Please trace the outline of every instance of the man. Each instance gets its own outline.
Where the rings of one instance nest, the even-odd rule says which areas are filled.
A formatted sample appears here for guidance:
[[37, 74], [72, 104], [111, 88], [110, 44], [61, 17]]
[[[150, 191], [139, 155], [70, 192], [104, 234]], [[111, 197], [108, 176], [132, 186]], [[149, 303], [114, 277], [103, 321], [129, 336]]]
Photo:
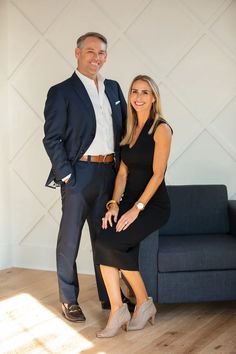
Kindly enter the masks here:
[[[78, 322], [85, 321], [85, 317], [78, 303], [79, 285], [77, 274], [76, 262], [81, 236], [81, 232], [86, 219], [89, 226], [92, 249], [96, 238], [101, 228], [101, 219], [104, 214], [106, 202], [111, 198], [116, 169], [119, 162], [119, 143], [124, 132], [126, 116], [126, 103], [119, 85], [116, 81], [104, 79], [99, 72], [107, 58], [107, 39], [99, 33], [90, 32], [85, 34], [78, 39], [75, 54], [77, 61], [77, 69], [69, 79], [50, 88], [45, 105], [45, 136], [43, 140], [44, 145], [52, 164], [52, 169], [47, 180], [46, 185], [54, 188], [60, 185], [62, 201], [62, 215], [57, 244], [57, 270], [60, 298], [63, 314], [68, 320]], [[95, 271], [99, 297], [103, 308], [109, 308], [109, 302], [100, 271], [99, 267], [95, 267]]]

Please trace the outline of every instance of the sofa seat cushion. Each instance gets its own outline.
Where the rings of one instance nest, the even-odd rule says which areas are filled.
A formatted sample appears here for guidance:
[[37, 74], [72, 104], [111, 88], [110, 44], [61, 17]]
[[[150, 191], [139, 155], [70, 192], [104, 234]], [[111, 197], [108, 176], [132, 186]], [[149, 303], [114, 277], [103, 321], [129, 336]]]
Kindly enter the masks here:
[[191, 271], [210, 270], [236, 269], [236, 237], [229, 235], [205, 235], [171, 236], [159, 236], [158, 265], [158, 272], [164, 272]]

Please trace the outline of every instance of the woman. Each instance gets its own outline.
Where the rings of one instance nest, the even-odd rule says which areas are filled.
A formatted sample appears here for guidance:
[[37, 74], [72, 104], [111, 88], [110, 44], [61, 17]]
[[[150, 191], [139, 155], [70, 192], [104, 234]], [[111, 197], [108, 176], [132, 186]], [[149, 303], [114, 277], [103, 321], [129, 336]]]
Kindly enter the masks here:
[[[170, 205], [164, 179], [172, 138], [172, 130], [162, 116], [159, 91], [155, 82], [149, 77], [145, 75], [136, 76], [130, 86], [128, 97], [128, 112], [126, 133], [121, 143], [121, 164], [116, 179], [112, 199], [105, 204], [108, 210], [102, 221], [102, 232], [95, 245], [95, 261], [100, 267], [111, 305], [111, 311], [106, 328], [97, 333], [97, 337], [113, 337], [122, 326], [127, 330], [133, 330], [142, 329], [150, 319], [153, 325], [156, 309], [152, 299], [148, 295], [143, 281], [139, 271], [138, 258], [140, 242], [151, 233], [158, 229], [169, 219]], [[127, 305], [122, 303], [119, 279], [119, 271], [122, 272], [132, 288], [136, 298], [136, 306], [131, 320]]]

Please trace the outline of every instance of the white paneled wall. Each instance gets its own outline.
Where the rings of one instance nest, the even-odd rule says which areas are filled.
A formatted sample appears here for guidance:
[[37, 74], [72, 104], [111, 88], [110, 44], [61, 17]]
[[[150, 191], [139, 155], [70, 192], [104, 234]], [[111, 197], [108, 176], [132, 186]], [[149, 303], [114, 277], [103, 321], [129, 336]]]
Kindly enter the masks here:
[[0, 155], [0, 167], [1, 165], [0, 182], [1, 186], [0, 193], [0, 268], [8, 267], [12, 264], [11, 251], [10, 217], [9, 192], [9, 163], [8, 159], [9, 139], [8, 121], [7, 102], [7, 31], [7, 1], [0, 1], [0, 54], [1, 52], [0, 59], [0, 118], [1, 122], [0, 137], [1, 144]]
[[[8, 65], [9, 107], [8, 114], [10, 125], [9, 144], [9, 162], [5, 167], [10, 167], [11, 215], [12, 265], [17, 266], [48, 269], [55, 269], [55, 247], [60, 215], [60, 192], [43, 187], [51, 165], [42, 146], [43, 130], [43, 109], [48, 87], [70, 76], [75, 68], [74, 49], [77, 37], [88, 31], [97, 31], [103, 33], [109, 40], [109, 56], [103, 70], [105, 76], [118, 80], [126, 94], [130, 82], [137, 73], [148, 73], [159, 83], [165, 116], [174, 128], [173, 148], [166, 180], [171, 184], [212, 183], [222, 183], [227, 185], [230, 198], [236, 198], [236, 9], [236, 1], [225, 0], [74, 0], [8, 0]], [[89, 236], [86, 224], [78, 260], [79, 272], [93, 273]]]

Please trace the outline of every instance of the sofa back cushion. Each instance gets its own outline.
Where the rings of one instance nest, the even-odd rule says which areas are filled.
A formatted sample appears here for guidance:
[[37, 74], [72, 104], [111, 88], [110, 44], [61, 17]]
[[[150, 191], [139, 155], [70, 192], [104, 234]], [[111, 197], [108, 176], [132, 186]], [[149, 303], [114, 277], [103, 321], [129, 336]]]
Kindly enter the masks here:
[[160, 235], [183, 235], [206, 234], [224, 234], [229, 232], [228, 207], [228, 199], [226, 186], [222, 185], [175, 185], [167, 187], [171, 203], [171, 211], [169, 221], [160, 230]]

